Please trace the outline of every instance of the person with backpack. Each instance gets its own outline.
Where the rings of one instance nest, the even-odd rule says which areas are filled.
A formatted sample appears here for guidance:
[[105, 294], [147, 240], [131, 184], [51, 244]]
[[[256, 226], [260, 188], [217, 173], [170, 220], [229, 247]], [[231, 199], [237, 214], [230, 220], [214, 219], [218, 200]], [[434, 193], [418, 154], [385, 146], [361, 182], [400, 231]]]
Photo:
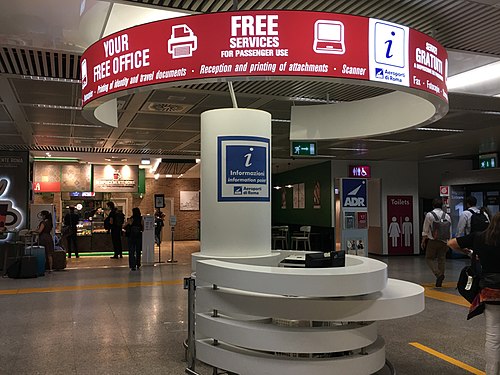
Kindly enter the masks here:
[[471, 233], [477, 232], [481, 232], [487, 229], [490, 220], [488, 214], [482, 210], [476, 207], [477, 203], [477, 199], [473, 196], [468, 196], [466, 199], [466, 210], [464, 210], [460, 216], [459, 221], [457, 227], [457, 237], [465, 236]]
[[443, 203], [441, 198], [435, 198], [432, 203], [433, 210], [427, 213], [424, 220], [422, 232], [422, 239], [421, 246], [425, 253], [426, 262], [429, 267], [436, 277], [435, 284], [436, 287], [441, 287], [445, 276], [445, 268], [446, 254], [448, 250], [447, 242], [451, 237], [451, 219], [449, 215], [442, 210]]
[[122, 228], [124, 221], [124, 217], [123, 213], [119, 212], [115, 206], [114, 202], [110, 201], [106, 203], [110, 211], [104, 223], [105, 224], [105, 228], [110, 230], [113, 247], [114, 254], [111, 259], [123, 258], [122, 251], [122, 247], [121, 238]]
[[461, 237], [452, 239], [447, 243], [452, 249], [464, 252], [466, 254], [473, 256], [477, 255], [482, 268], [479, 284], [480, 289], [479, 293], [473, 301], [469, 310], [469, 315], [474, 312], [473, 316], [478, 315], [484, 312], [485, 316], [486, 338], [485, 343], [486, 375], [496, 375], [500, 374], [500, 213], [496, 213], [491, 219], [491, 223], [485, 231], [479, 232], [472, 232], [468, 235]]

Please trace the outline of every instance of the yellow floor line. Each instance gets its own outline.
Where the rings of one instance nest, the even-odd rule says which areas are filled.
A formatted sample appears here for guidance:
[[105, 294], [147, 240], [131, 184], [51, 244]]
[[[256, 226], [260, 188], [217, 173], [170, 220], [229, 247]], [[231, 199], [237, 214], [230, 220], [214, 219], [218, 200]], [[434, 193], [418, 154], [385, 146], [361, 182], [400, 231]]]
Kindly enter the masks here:
[[441, 289], [437, 289], [432, 286], [423, 285], [425, 290], [424, 295], [426, 297], [446, 302], [466, 307], [468, 307], [471, 305], [460, 295], [453, 294], [445, 292], [444, 293]]
[[448, 356], [428, 347], [416, 342], [410, 342], [409, 344], [416, 348], [428, 353], [458, 367], [463, 369], [473, 374], [478, 375], [485, 375], [485, 372], [477, 369], [460, 361]]
[[11, 289], [9, 290], [0, 290], [0, 295], [15, 295], [19, 294], [42, 293], [48, 293], [72, 291], [90, 290], [109, 289], [129, 288], [138, 287], [165, 286], [163, 285], [178, 285], [183, 284], [183, 280], [170, 280], [168, 281], [144, 282], [136, 282], [116, 284], [95, 284], [87, 285], [65, 286], [54, 287], [38, 288]]

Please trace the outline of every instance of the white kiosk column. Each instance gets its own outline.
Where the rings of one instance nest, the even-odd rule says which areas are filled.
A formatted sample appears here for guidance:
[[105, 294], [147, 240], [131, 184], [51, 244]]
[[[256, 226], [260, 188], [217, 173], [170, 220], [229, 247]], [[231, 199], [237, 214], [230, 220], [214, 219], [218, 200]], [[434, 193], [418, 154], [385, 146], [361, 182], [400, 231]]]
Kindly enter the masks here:
[[201, 114], [201, 153], [202, 157], [201, 172], [201, 255], [211, 257], [251, 257], [271, 254], [271, 167], [271, 115], [264, 111], [249, 109], [234, 109], [211, 110]]

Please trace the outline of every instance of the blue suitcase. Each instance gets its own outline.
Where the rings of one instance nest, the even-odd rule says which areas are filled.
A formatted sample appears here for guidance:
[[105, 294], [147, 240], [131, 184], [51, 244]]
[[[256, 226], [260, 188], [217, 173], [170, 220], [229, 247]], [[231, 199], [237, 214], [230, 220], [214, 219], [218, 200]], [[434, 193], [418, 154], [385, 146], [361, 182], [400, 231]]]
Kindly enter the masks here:
[[32, 245], [30, 246], [26, 246], [25, 249], [25, 255], [30, 255], [35, 257], [36, 258], [37, 268], [37, 272], [36, 272], [38, 276], [43, 276], [45, 273], [45, 250], [44, 246], [36, 245]]

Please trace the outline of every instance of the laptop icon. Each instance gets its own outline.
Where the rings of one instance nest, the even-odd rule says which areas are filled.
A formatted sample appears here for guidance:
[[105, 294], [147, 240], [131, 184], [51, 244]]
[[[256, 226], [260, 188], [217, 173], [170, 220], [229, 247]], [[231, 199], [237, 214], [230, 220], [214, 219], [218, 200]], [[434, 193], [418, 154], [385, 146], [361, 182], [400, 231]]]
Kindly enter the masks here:
[[316, 53], [337, 54], [345, 54], [344, 31], [344, 26], [342, 22], [330, 20], [316, 20], [314, 27], [314, 42], [313, 49]]

